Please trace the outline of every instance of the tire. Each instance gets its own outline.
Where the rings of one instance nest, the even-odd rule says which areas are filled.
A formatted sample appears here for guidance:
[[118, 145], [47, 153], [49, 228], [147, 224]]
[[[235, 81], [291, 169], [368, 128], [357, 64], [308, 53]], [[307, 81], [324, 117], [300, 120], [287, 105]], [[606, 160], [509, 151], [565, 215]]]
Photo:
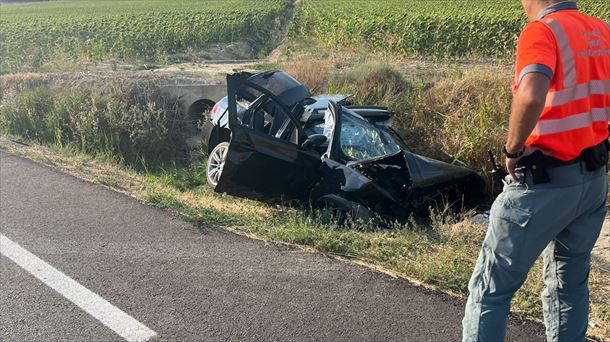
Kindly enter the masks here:
[[355, 221], [360, 219], [364, 222], [368, 222], [372, 220], [374, 216], [365, 206], [348, 200], [336, 195], [326, 195], [321, 197], [316, 201], [319, 208], [324, 212], [330, 215], [330, 219], [339, 226], [343, 226], [348, 219]]
[[206, 178], [208, 183], [212, 189], [215, 189], [217, 186], [223, 171], [225, 161], [229, 146], [229, 142], [221, 142], [213, 148], [209, 155], [206, 167]]

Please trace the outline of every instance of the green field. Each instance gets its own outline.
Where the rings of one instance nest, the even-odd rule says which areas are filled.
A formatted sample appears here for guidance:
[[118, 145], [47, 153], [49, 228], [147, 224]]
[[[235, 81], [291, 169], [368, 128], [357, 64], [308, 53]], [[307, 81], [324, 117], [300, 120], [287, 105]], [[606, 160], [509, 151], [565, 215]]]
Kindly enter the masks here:
[[[447, 1], [425, 0], [348, 1], [342, 0], [304, 0], [302, 6], [297, 13], [291, 31], [294, 36], [313, 36], [329, 47], [344, 46], [357, 48], [362, 47], [377, 52], [414, 56], [434, 56], [440, 58], [463, 57], [486, 57], [505, 58], [513, 55], [516, 39], [523, 26], [528, 22], [519, 0], [457, 0]], [[580, 0], [579, 5], [583, 12], [610, 20], [610, 7], [606, 0]]]
[[265, 30], [278, 30], [277, 19], [284, 18], [291, 4], [284, 0], [228, 0], [224, 1], [210, 0], [186, 0], [180, 1], [140, 0], [112, 1], [99, 0], [95, 1], [70, 1], [35, 3], [15, 5], [0, 5], [0, 41], [2, 45], [2, 56], [0, 67], [3, 73], [19, 70], [35, 69], [55, 58], [66, 58], [76, 61], [133, 60], [131, 59], [159, 62], [165, 62], [171, 54], [200, 50], [214, 43], [222, 43], [241, 40], [251, 40], [261, 47], [265, 42]]
[[[143, 0], [84, 0], [80, 1], [52, 1], [22, 4], [0, 5], [0, 41], [2, 45], [0, 65], [0, 74], [22, 71], [53, 69], [55, 61], [67, 61], [72, 63], [110, 61], [138, 61], [158, 63], [169, 63], [184, 60], [197, 60], [210, 44], [246, 41], [259, 53], [269, 52], [278, 42], [268, 37], [277, 34], [291, 17], [293, 2], [288, 0], [185, 0], [181, 1]], [[424, 0], [388, 0], [366, 1], [326, 0], [302, 0], [297, 7], [289, 29], [294, 39], [313, 38], [330, 48], [347, 47], [400, 56], [434, 57], [438, 59], [470, 57], [507, 59], [513, 55], [516, 37], [527, 20], [518, 0], [456, 0], [450, 1]], [[582, 11], [610, 20], [610, 8], [605, 0], [579, 0]]]

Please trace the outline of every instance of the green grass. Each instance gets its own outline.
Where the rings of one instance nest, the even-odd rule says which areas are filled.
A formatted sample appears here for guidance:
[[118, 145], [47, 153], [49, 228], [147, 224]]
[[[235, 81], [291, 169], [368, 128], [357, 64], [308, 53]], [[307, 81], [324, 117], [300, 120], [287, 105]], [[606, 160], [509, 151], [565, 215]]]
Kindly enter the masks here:
[[164, 95], [155, 81], [118, 79], [86, 85], [75, 84], [70, 87], [56, 86], [35, 81], [30, 85], [27, 76], [19, 81], [0, 82], [6, 91], [0, 100], [0, 132], [14, 134], [39, 143], [61, 147], [68, 146], [93, 155], [101, 154], [119, 161], [142, 166], [159, 164], [160, 162], [184, 160], [187, 149], [183, 134], [187, 129], [186, 123], [177, 114], [176, 100]]
[[213, 43], [224, 43], [236, 41], [249, 41], [254, 48], [264, 52], [269, 49], [270, 37], [274, 32], [281, 29], [282, 22], [286, 20], [291, 8], [291, 2], [284, 0], [254, 0], [250, 1], [230, 0], [225, 1], [205, 0], [165, 1], [157, 0], [98, 0], [94, 1], [58, 1], [12, 5], [2, 5], [0, 20], [0, 40], [2, 44], [1, 74], [24, 70], [36, 70], [58, 58], [81, 62], [95, 62], [111, 60], [126, 61], [136, 60], [163, 63], [168, 62], [175, 53], [190, 53], [196, 56]]

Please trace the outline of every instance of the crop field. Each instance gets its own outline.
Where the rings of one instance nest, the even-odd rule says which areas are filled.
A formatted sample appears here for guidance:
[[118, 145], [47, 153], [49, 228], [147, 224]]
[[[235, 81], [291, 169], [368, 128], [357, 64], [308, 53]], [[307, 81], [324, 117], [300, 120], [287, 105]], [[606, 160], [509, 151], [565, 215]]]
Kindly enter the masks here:
[[[288, 0], [186, 0], [182, 1], [142, 0], [70, 0], [6, 5], [0, 5], [0, 38], [1, 46], [0, 74], [22, 71], [39, 70], [43, 66], [55, 61], [88, 62], [111, 61], [139, 61], [163, 63], [188, 59], [213, 44], [247, 40], [257, 49], [264, 52], [273, 48], [269, 35], [276, 34], [290, 17], [293, 2]], [[352, 47], [399, 55], [445, 58], [477, 57], [510, 58], [513, 54], [516, 37], [527, 20], [519, 2], [515, 0], [457, 0], [453, 1], [419, 0], [348, 1], [344, 0], [302, 0], [296, 8], [290, 31], [293, 37], [315, 38], [328, 47]], [[579, 0], [582, 11], [610, 20], [610, 8], [605, 0]]]
[[0, 67], [3, 74], [16, 70], [34, 69], [54, 58], [67, 58], [78, 61], [89, 61], [143, 59], [149, 61], [163, 61], [171, 54], [205, 48], [211, 44], [258, 38], [257, 43], [264, 44], [264, 30], [277, 29], [277, 20], [284, 16], [291, 4], [284, 0], [228, 0], [224, 1], [206, 0], [186, 0], [182, 1], [140, 0], [112, 1], [99, 0], [95, 1], [69, 1], [8, 5], [2, 5], [0, 19], [0, 41], [2, 45], [2, 56]]
[[[290, 33], [297, 36], [313, 36], [329, 47], [364, 47], [371, 51], [413, 56], [432, 56], [440, 58], [463, 57], [482, 57], [505, 58], [513, 56], [517, 36], [527, 20], [519, 0], [454, 0], [450, 1], [422, 0], [349, 1], [341, 0], [305, 0], [297, 13]], [[580, 0], [578, 5], [583, 12], [610, 20], [610, 7], [606, 0]]]

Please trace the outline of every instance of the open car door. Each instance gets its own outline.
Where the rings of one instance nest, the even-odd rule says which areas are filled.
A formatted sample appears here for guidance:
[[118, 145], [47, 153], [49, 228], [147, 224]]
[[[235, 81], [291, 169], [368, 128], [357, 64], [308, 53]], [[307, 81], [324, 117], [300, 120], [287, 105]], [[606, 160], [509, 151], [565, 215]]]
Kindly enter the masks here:
[[[301, 147], [303, 138], [302, 126], [296, 116], [302, 108], [298, 103], [292, 105], [293, 110], [280, 99], [282, 95], [235, 75], [227, 75], [229, 127], [232, 133], [222, 172], [214, 191], [242, 197], [265, 200], [290, 199], [304, 199], [308, 188], [316, 179], [321, 162], [319, 153]], [[238, 103], [247, 110], [238, 112], [237, 107]]]

